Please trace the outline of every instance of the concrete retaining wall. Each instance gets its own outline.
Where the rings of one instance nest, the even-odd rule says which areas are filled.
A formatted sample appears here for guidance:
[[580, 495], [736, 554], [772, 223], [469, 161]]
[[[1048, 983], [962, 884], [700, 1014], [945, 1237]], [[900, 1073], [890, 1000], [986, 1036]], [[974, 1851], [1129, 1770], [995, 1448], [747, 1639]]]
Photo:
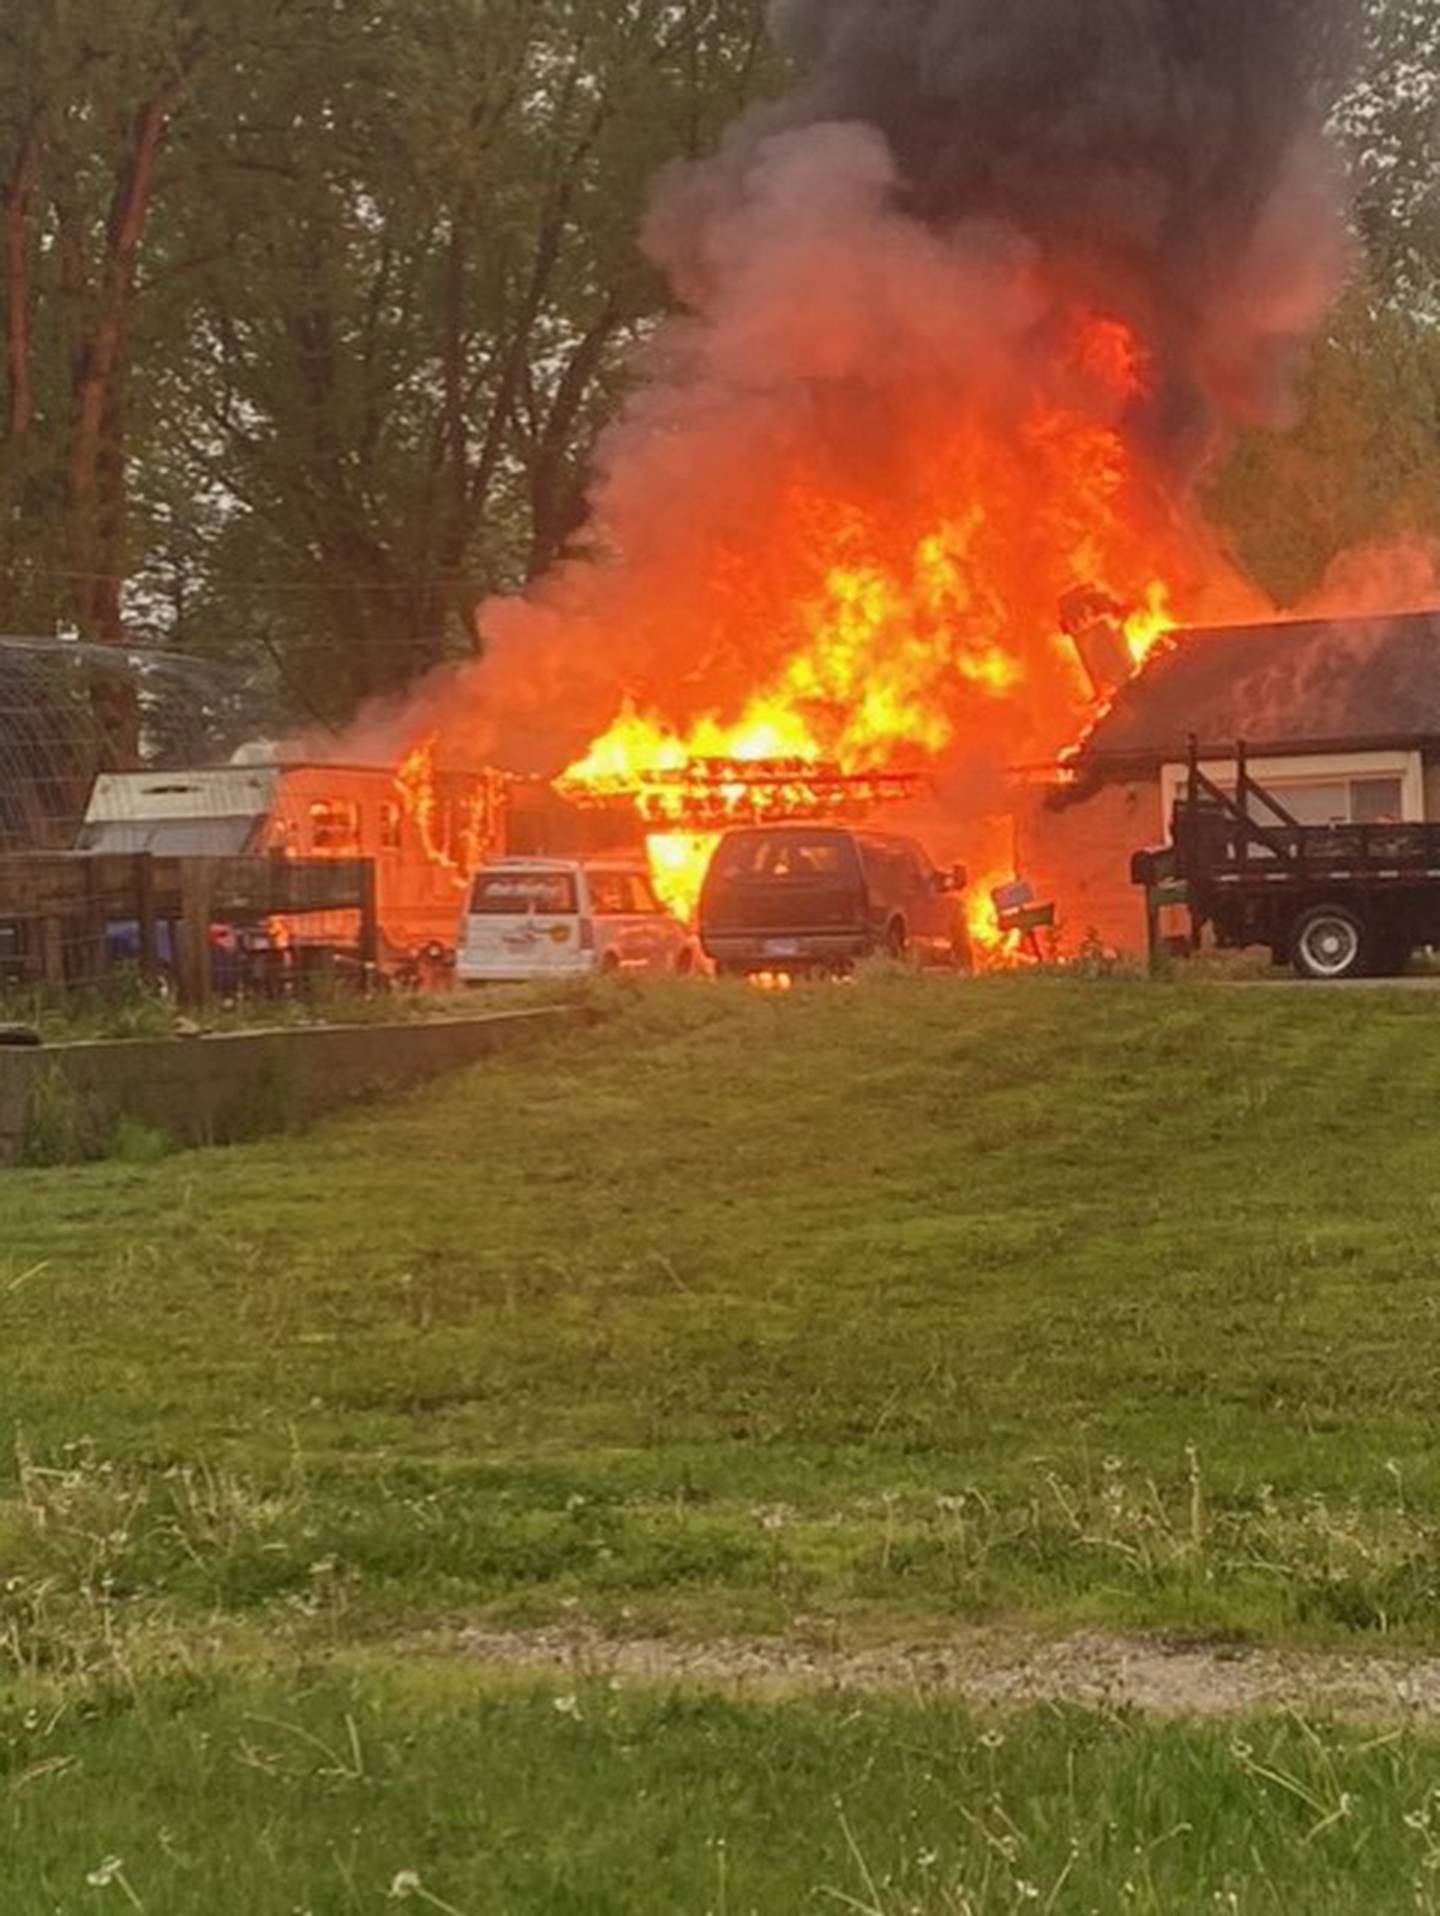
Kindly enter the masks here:
[[47, 1160], [100, 1154], [123, 1118], [189, 1145], [226, 1142], [288, 1128], [346, 1100], [411, 1084], [587, 1018], [582, 1008], [558, 1007], [496, 1013], [470, 1019], [363, 1026], [307, 1027], [147, 1041], [121, 1041], [0, 1050], [0, 1164], [38, 1152]]

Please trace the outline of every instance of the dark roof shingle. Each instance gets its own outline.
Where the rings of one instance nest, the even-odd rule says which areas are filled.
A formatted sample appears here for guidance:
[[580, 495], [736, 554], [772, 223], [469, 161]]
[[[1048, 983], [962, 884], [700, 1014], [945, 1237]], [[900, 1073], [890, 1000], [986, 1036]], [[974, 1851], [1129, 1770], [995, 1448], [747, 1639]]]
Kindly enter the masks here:
[[1211, 750], [1230, 750], [1240, 738], [1258, 748], [1415, 742], [1440, 738], [1440, 615], [1440, 611], [1366, 618], [1218, 628], [1192, 631], [1124, 688], [1087, 743], [1082, 761], [1099, 766], [1110, 760], [1166, 761], [1184, 757], [1192, 732]]

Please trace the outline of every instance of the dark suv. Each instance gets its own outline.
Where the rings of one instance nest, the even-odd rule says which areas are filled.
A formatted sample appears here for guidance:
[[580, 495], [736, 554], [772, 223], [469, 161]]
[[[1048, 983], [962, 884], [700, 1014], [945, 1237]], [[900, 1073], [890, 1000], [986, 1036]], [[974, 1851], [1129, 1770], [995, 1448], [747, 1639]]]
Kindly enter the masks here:
[[734, 830], [724, 837], [714, 855], [700, 896], [699, 929], [702, 947], [721, 973], [842, 970], [874, 953], [968, 966], [969, 950], [964, 911], [958, 895], [967, 881], [962, 867], [942, 873], [915, 841], [858, 830], [795, 825]]

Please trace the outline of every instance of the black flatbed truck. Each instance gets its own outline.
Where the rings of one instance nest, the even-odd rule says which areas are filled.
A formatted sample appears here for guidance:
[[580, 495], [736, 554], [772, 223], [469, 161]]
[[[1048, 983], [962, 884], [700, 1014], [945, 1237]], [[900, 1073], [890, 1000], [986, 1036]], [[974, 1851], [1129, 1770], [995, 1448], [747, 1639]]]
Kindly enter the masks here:
[[1291, 965], [1301, 977], [1327, 981], [1400, 974], [1418, 948], [1440, 944], [1440, 823], [1301, 824], [1249, 771], [1246, 746], [1235, 748], [1235, 791], [1227, 791], [1203, 772], [1198, 740], [1190, 739], [1188, 780], [1174, 810], [1171, 845], [1135, 854], [1131, 879], [1146, 890], [1151, 958], [1161, 947], [1162, 914], [1167, 906], [1189, 910], [1188, 950], [1199, 950], [1207, 930], [1223, 948], [1268, 947], [1276, 965]]

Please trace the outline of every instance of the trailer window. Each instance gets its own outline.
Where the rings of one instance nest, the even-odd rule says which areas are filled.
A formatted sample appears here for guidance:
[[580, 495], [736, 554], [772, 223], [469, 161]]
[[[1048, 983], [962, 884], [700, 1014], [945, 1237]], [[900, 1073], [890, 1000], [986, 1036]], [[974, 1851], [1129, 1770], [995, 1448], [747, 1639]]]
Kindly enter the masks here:
[[336, 799], [318, 800], [310, 806], [311, 841], [314, 851], [334, 856], [358, 856], [360, 849], [360, 821], [358, 805], [351, 801]]
[[380, 812], [379, 838], [381, 850], [396, 851], [402, 849], [403, 810], [399, 803], [393, 800], [381, 801]]

